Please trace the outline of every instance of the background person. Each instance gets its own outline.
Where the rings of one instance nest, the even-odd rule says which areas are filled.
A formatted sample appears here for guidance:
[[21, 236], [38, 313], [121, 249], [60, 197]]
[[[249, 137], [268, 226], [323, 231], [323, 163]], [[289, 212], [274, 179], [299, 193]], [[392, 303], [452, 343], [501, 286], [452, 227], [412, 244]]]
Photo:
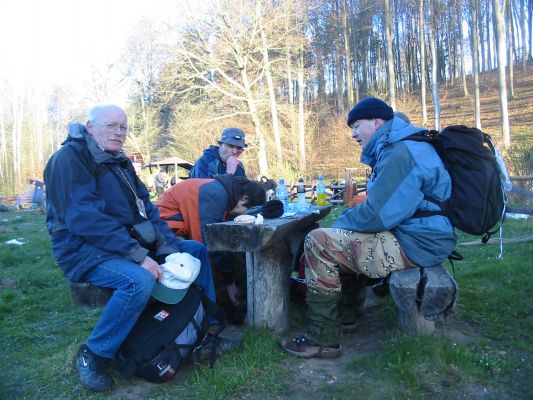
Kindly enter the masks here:
[[442, 215], [418, 218], [414, 215], [416, 211], [440, 211], [439, 206], [425, 199], [429, 197], [441, 202], [451, 195], [451, 180], [432, 144], [402, 139], [424, 130], [394, 116], [392, 108], [377, 98], [370, 97], [360, 101], [349, 113], [347, 122], [352, 131], [352, 136], [363, 148], [361, 161], [373, 168], [368, 183], [368, 196], [363, 203], [347, 209], [333, 224], [333, 228], [320, 228], [309, 233], [304, 242], [306, 261], [305, 275], [307, 284], [308, 332], [290, 339], [282, 339], [279, 346], [290, 355], [302, 357], [334, 358], [341, 355], [340, 339], [342, 312], [349, 308], [348, 300], [343, 294], [341, 272], [354, 271], [360, 278], [383, 278], [393, 271], [414, 266], [429, 267], [441, 264], [455, 247], [456, 239], [450, 219]]
[[241, 129], [232, 127], [224, 129], [218, 142], [219, 146], [211, 146], [204, 150], [203, 154], [195, 163], [189, 174], [189, 178], [212, 178], [218, 175], [222, 175], [227, 174], [237, 176], [246, 176], [244, 167], [238, 158], [247, 146], [245, 142], [245, 133]]
[[159, 197], [162, 195], [166, 188], [166, 177], [164, 173], [159, 169], [158, 170], [155, 176], [154, 183], [155, 188], [157, 196]]
[[[150, 202], [147, 189], [137, 176], [132, 164], [122, 150], [128, 131], [127, 116], [120, 107], [113, 105], [96, 106], [90, 111], [86, 125], [70, 124], [67, 138], [60, 149], [50, 157], [44, 172], [47, 198], [47, 227], [50, 234], [54, 256], [67, 278], [74, 282], [87, 282], [97, 286], [115, 289], [93, 330], [78, 352], [76, 364], [82, 385], [93, 391], [107, 391], [112, 387], [113, 381], [106, 369], [105, 361], [113, 358], [148, 302], [153, 289], [162, 275], [157, 259], [176, 251], [189, 253], [201, 261], [201, 270], [195, 282], [204, 288], [206, 295], [214, 302], [215, 296], [207, 251], [202, 244], [192, 241], [177, 241], [165, 222], [160, 219], [158, 209]], [[152, 236], [146, 236], [144, 242], [139, 236], [133, 237], [131, 228], [139, 222], [154, 229]]]

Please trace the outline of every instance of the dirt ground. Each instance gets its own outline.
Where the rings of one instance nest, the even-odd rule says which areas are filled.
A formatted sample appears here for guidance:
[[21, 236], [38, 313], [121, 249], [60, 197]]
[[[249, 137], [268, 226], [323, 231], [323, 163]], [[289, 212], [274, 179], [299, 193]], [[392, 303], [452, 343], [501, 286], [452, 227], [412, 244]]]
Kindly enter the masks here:
[[[353, 369], [348, 369], [347, 365], [360, 357], [371, 354], [379, 349], [389, 338], [392, 326], [397, 321], [382, 318], [385, 299], [378, 298], [369, 288], [365, 305], [365, 315], [361, 320], [356, 332], [342, 337], [343, 354], [339, 359], [328, 360], [312, 358], [308, 359], [289, 358], [285, 363], [287, 368], [297, 372], [290, 382], [286, 391], [275, 399], [282, 400], [324, 400], [324, 388], [329, 385], [342, 387], [341, 383], [352, 382], [359, 377], [354, 377]], [[445, 336], [457, 343], [466, 344], [473, 340], [482, 339], [482, 335], [466, 324], [456, 319], [452, 316], [444, 327], [437, 327], [435, 334]], [[490, 388], [483, 387], [473, 381], [471, 384], [461, 384], [460, 393], [451, 389], [453, 399], [493, 399], [494, 395]], [[118, 387], [114, 394], [120, 398], [138, 398], [148, 383], [138, 380], [127, 385]], [[226, 337], [242, 338], [245, 327], [229, 325], [222, 334]], [[174, 380], [180, 382], [192, 373], [195, 366], [189, 365], [179, 370]], [[302, 332], [303, 326], [296, 324], [286, 336], [290, 336]], [[293, 312], [301, 313], [305, 312], [305, 307], [301, 305], [293, 305]], [[255, 398], [253, 393], [244, 392], [238, 398]], [[377, 388], [374, 398], [379, 399], [383, 398]]]

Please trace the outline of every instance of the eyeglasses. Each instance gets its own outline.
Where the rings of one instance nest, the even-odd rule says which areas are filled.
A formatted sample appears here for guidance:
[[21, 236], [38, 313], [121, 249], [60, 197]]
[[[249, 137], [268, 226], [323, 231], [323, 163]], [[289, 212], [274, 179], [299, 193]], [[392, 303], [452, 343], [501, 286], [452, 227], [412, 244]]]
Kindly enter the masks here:
[[121, 133], [126, 134], [128, 131], [128, 127], [126, 126], [121, 125], [117, 123], [110, 123], [106, 124], [100, 123], [96, 121], [90, 121], [93, 123], [104, 127], [104, 128], [107, 133], [111, 133], [114, 132], [119, 128]]

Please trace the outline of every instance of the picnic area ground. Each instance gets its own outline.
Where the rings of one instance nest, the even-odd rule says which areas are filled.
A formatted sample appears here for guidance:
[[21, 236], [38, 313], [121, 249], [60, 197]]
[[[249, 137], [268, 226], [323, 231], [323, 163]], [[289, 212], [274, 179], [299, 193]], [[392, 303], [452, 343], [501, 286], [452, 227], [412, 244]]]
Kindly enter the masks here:
[[[527, 242], [507, 244], [500, 260], [498, 245], [460, 247], [466, 261], [455, 263], [455, 276], [460, 289], [459, 301], [454, 313], [444, 321], [439, 322], [434, 336], [405, 336], [397, 330], [396, 310], [390, 298], [368, 297], [366, 315], [356, 333], [342, 337], [344, 355], [337, 360], [298, 359], [284, 355], [276, 345], [280, 337], [265, 330], [230, 326], [225, 335], [244, 338], [244, 344], [235, 351], [218, 358], [213, 370], [204, 364], [187, 366], [170, 382], [156, 386], [134, 378], [126, 382], [114, 371], [117, 387], [110, 394], [96, 394], [85, 391], [79, 383], [73, 360], [80, 344], [84, 341], [99, 315], [99, 308], [74, 308], [68, 286], [53, 258], [43, 216], [35, 212], [9, 212], [0, 214], [0, 342], [1, 346], [0, 399], [52, 399], [103, 398], [126, 399], [148, 398], [161, 399], [461, 399], [533, 399], [533, 327], [532, 272], [533, 246]], [[533, 221], [507, 219], [504, 228], [504, 238], [521, 237], [533, 233]], [[291, 326], [289, 336], [304, 329], [305, 305], [294, 301], [291, 307]], [[477, 238], [460, 234], [459, 242], [473, 241]], [[6, 244], [13, 239], [22, 244]]]

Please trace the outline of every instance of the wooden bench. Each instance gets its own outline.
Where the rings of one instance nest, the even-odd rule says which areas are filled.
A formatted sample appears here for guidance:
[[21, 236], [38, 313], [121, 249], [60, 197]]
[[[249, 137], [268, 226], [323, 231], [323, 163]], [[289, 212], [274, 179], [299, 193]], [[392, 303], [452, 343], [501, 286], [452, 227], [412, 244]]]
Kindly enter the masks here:
[[458, 285], [443, 266], [426, 268], [409, 268], [404, 270], [392, 272], [389, 278], [389, 289], [398, 310], [398, 318], [400, 330], [408, 334], [432, 334], [435, 328], [435, 320], [443, 318], [453, 311], [458, 297]]
[[73, 302], [75, 306], [100, 307], [105, 306], [115, 290], [113, 289], [95, 286], [88, 283], [70, 282], [70, 289]]
[[262, 326], [277, 332], [283, 332], [289, 328], [290, 281], [289, 276], [296, 262], [296, 258], [306, 235], [318, 226], [317, 222], [330, 212], [331, 206], [318, 207], [313, 205], [311, 209], [318, 213], [300, 213], [291, 218], [264, 219], [264, 224], [259, 225], [230, 222], [211, 224], [207, 225], [206, 239], [208, 250], [215, 251], [246, 252], [247, 284], [247, 322], [253, 326]]

